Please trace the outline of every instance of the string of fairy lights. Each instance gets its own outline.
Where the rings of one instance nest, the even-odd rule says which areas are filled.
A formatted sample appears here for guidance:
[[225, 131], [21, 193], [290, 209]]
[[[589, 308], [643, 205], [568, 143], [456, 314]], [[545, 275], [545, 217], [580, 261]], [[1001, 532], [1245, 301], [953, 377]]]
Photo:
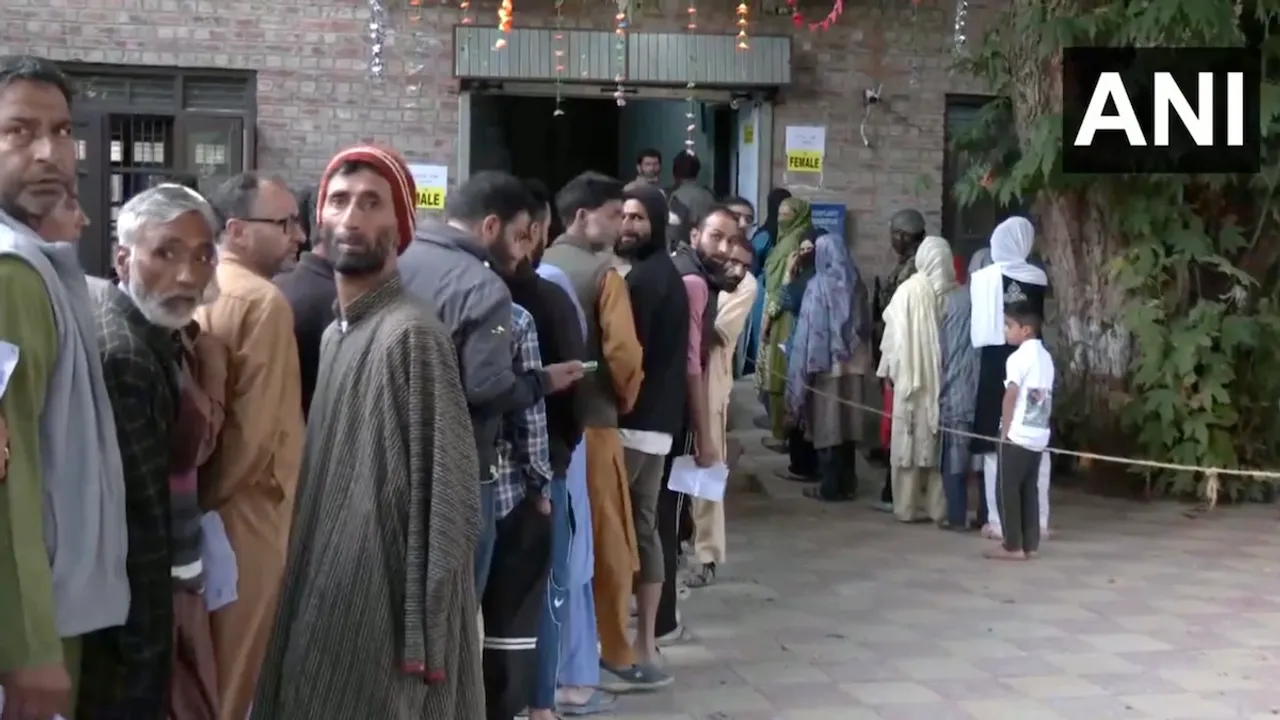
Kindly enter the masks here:
[[[369, 47], [368, 72], [376, 80], [383, 80], [387, 72], [387, 51], [392, 34], [385, 0], [368, 0], [369, 18], [367, 28]], [[616, 7], [614, 18], [614, 98], [618, 106], [625, 106], [627, 94], [628, 41], [632, 22], [633, 0], [614, 0]], [[698, 0], [686, 0], [685, 32], [691, 39], [685, 100], [687, 104], [685, 150], [694, 152], [697, 123], [696, 81], [699, 67], [693, 40], [699, 29]], [[562, 105], [569, 60], [565, 28], [564, 7], [566, 0], [553, 0], [555, 13], [551, 47], [555, 89], [555, 116], [564, 116]], [[815, 33], [828, 31], [844, 13], [844, 0], [834, 0], [827, 14], [819, 20], [809, 20], [801, 11], [798, 0], [786, 0], [793, 27]], [[514, 0], [499, 0], [497, 11], [497, 37], [492, 48], [498, 52], [507, 49], [514, 22]], [[952, 50], [957, 56], [966, 52], [969, 0], [956, 0], [953, 19]], [[734, 9], [734, 48], [743, 52], [751, 50], [749, 34], [750, 18], [746, 0], [740, 0]], [[461, 25], [475, 24], [471, 0], [455, 0]], [[411, 21], [420, 18], [425, 0], [407, 0]], [[917, 58], [913, 55], [910, 61], [910, 85], [918, 86], [920, 72]], [[921, 0], [911, 0], [911, 29], [916, 27]]]

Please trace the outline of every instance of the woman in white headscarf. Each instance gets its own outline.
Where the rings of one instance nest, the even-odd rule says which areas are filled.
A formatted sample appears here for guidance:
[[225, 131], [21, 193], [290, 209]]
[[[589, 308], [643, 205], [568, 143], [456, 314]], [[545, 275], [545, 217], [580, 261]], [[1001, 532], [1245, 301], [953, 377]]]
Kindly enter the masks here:
[[[1005, 362], [1016, 347], [1006, 344], [1003, 330], [1005, 293], [1024, 296], [1042, 318], [1048, 281], [1045, 272], [1027, 261], [1034, 245], [1035, 231], [1030, 221], [1022, 217], [1010, 217], [998, 225], [992, 233], [990, 244], [991, 264], [972, 273], [969, 284], [972, 308], [970, 334], [973, 346], [981, 352], [973, 432], [984, 437], [998, 437], [1005, 376]], [[969, 447], [975, 458], [981, 458], [984, 480], [984, 497], [988, 511], [983, 534], [994, 539], [1002, 539], [1002, 524], [998, 513], [992, 512], [996, 507], [996, 446], [992, 441], [973, 439]], [[1047, 531], [1048, 516], [1049, 458], [1047, 453], [1043, 456], [1039, 485], [1042, 531]]]
[[884, 331], [878, 375], [892, 382], [894, 400], [890, 450], [890, 466], [895, 515], [901, 522], [944, 521], [946, 508], [939, 463], [938, 437], [940, 421], [939, 394], [941, 387], [941, 349], [939, 337], [944, 299], [956, 284], [952, 253], [946, 239], [932, 236], [925, 239], [917, 251], [915, 260], [917, 272], [899, 286], [884, 313]]

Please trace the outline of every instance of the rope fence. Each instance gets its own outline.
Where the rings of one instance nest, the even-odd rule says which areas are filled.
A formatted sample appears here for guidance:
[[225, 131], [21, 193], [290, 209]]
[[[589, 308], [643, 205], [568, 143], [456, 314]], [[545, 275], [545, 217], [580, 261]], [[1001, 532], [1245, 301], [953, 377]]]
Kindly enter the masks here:
[[[1044, 452], [1091, 462], [1103, 462], [1179, 472], [1197, 473], [1206, 476], [1205, 497], [1208, 508], [1212, 508], [1216, 505], [1221, 486], [1220, 476], [1235, 476], [1273, 482], [1280, 480], [1280, 471], [1199, 466], [1101, 454], [1055, 447], [1051, 445], [1045, 448]], [[846, 406], [897, 422], [900, 418], [884, 409], [856, 402], [805, 383], [804, 387], [810, 393], [831, 399]], [[984, 440], [999, 445], [1005, 441], [997, 437], [983, 435], [960, 429], [940, 426], [937, 431], [962, 438]], [[770, 371], [772, 375], [787, 382], [786, 374]]]

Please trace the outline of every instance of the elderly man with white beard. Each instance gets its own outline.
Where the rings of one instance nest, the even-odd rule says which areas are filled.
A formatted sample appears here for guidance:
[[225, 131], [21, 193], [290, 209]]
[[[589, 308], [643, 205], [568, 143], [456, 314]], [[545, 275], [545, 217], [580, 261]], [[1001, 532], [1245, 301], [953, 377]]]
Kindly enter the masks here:
[[180, 409], [182, 342], [179, 333], [191, 323], [197, 308], [206, 300], [216, 263], [214, 239], [218, 224], [212, 208], [198, 193], [180, 185], [163, 184], [135, 196], [121, 208], [117, 221], [118, 246], [114, 260], [119, 286], [97, 279], [89, 281], [105, 383], [114, 416], [126, 487], [127, 569], [131, 598], [126, 624], [94, 632], [84, 637], [78, 716], [88, 718], [163, 718], [172, 662], [174, 600], [171, 561], [173, 550], [170, 480], [171, 454]]

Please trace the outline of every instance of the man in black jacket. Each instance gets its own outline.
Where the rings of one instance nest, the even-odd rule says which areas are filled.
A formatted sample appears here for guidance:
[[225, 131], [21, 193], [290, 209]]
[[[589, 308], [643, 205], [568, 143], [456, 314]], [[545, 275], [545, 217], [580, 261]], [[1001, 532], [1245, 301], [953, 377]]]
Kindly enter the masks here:
[[656, 515], [665, 459], [682, 427], [685, 409], [687, 372], [692, 347], [689, 292], [665, 247], [667, 211], [665, 199], [657, 188], [646, 186], [632, 188], [625, 196], [622, 232], [614, 251], [631, 265], [626, 275], [638, 338], [643, 348], [644, 379], [634, 409], [618, 419], [630, 484], [632, 509], [641, 569], [634, 589], [637, 601], [637, 627], [633, 646], [637, 660], [636, 667], [653, 676], [644, 684], [651, 686], [669, 683], [671, 678], [658, 670], [655, 623], [664, 577], [664, 556]]
[[[553, 475], [549, 488], [552, 527], [550, 572], [551, 580], [538, 635], [537, 668], [528, 708], [531, 720], [550, 717], [555, 707], [561, 618], [568, 583], [566, 577], [571, 531], [571, 521], [566, 478], [574, 450], [582, 439], [583, 427], [575, 409], [576, 391], [571, 388], [545, 397], [550, 461]], [[526, 184], [534, 200], [527, 253], [512, 270], [500, 272], [516, 304], [526, 309], [533, 317], [539, 340], [540, 357], [544, 366], [579, 360], [586, 356], [585, 342], [575, 306], [567, 293], [554, 283], [539, 276], [534, 268], [533, 258], [545, 243], [550, 215], [549, 194], [541, 182], [527, 180]]]
[[326, 328], [333, 322], [336, 293], [333, 264], [327, 259], [327, 250], [322, 243], [313, 242], [311, 229], [315, 219], [314, 188], [307, 188], [299, 193], [299, 225], [311, 245], [311, 251], [303, 252], [293, 267], [275, 276], [274, 281], [293, 311], [295, 335], [298, 349], [304, 420], [308, 413], [317, 378], [321, 339]]

